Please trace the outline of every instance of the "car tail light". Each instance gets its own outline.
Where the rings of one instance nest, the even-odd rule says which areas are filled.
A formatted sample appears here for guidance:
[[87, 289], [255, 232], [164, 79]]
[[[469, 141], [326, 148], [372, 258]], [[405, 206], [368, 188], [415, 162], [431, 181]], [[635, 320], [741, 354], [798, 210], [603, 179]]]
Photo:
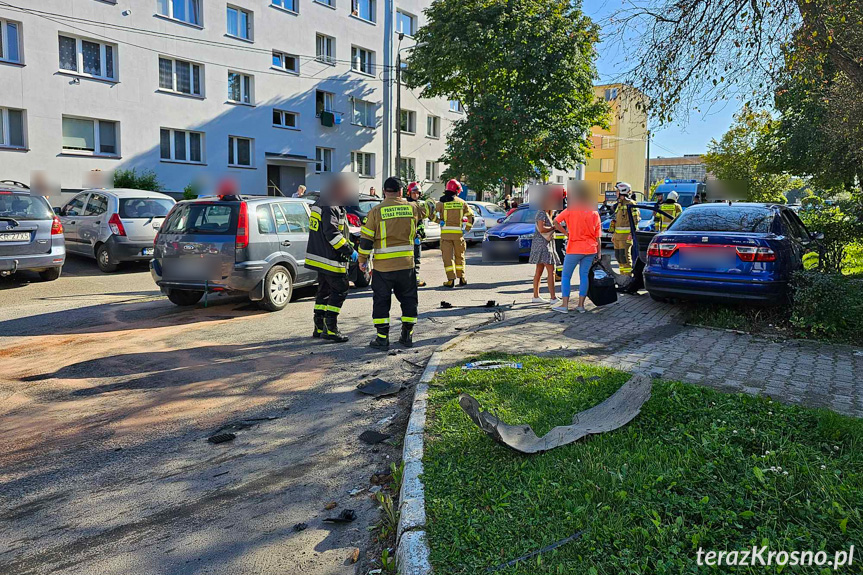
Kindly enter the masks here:
[[736, 246], [736, 251], [739, 258], [745, 262], [771, 262], [776, 261], [776, 256], [774, 251], [770, 248], [764, 247], [742, 246]]
[[671, 257], [677, 248], [677, 244], [669, 243], [651, 243], [648, 248], [647, 256], [652, 256], [664, 258]]
[[126, 232], [122, 222], [120, 219], [119, 214], [115, 213], [111, 215], [108, 223], [111, 230], [114, 235], [122, 236], [126, 236]]
[[248, 207], [246, 202], [241, 202], [239, 205], [239, 213], [236, 236], [236, 248], [244, 248], [248, 247], [249, 243]]
[[360, 227], [361, 223], [360, 219], [356, 214], [348, 213], [347, 215], [346, 213], [346, 218], [349, 225], [356, 227]]
[[51, 231], [51, 235], [58, 235], [63, 234], [63, 227], [61, 222], [59, 218], [55, 215], [52, 222]]

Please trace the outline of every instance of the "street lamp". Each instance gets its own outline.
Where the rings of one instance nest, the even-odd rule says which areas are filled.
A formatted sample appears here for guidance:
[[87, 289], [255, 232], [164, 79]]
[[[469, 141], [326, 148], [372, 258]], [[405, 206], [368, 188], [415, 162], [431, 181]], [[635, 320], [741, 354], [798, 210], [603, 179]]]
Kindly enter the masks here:
[[[396, 134], [396, 158], [395, 162], [396, 176], [401, 179], [400, 169], [401, 165], [401, 68], [401, 52], [420, 47], [426, 46], [429, 42], [422, 42], [417, 44], [403, 48], [399, 48], [397, 52], [396, 67], [396, 80], [397, 86], [396, 109], [396, 123], [397, 127]], [[399, 44], [403, 40], [404, 34], [399, 32]]]

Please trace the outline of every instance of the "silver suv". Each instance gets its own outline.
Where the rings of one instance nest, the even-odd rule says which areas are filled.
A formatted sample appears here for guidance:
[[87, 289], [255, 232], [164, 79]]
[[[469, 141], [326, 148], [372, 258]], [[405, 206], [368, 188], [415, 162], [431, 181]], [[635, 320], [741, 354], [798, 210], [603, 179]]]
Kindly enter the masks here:
[[81, 192], [57, 211], [64, 228], [68, 251], [95, 258], [99, 269], [104, 272], [114, 272], [120, 262], [148, 260], [153, 257], [153, 244], [157, 231], [175, 202], [170, 196], [156, 192], [131, 189], [92, 189]]
[[51, 281], [59, 278], [65, 259], [65, 245], [62, 225], [53, 212], [47, 198], [37, 195], [31, 195], [29, 188], [24, 184], [7, 180], [0, 182], [0, 277], [11, 275], [24, 270], [38, 272], [42, 280]]
[[154, 281], [173, 303], [180, 306], [194, 305], [207, 293], [228, 292], [245, 294], [268, 311], [280, 311], [290, 302], [293, 288], [316, 283], [317, 273], [303, 266], [309, 234], [309, 203], [302, 199], [244, 196], [226, 196], [201, 198], [177, 203], [168, 215], [156, 239], [154, 257], [150, 265]]

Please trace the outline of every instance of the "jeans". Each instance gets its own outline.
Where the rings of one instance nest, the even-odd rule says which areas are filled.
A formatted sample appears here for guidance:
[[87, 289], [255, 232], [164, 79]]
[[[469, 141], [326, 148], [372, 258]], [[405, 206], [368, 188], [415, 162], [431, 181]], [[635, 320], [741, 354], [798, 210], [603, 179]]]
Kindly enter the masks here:
[[571, 289], [570, 283], [576, 267], [579, 266], [579, 297], [586, 297], [588, 292], [589, 270], [596, 253], [589, 254], [566, 254], [563, 265], [562, 280], [562, 284], [561, 288], [563, 297], [570, 297]]

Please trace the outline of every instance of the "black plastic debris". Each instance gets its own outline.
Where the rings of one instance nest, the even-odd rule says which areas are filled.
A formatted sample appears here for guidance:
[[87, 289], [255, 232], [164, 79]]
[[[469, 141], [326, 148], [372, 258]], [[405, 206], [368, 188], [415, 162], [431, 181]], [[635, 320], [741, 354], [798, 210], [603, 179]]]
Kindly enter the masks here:
[[449, 302], [445, 301], [441, 301], [440, 307], [443, 309], [449, 309], [453, 307], [453, 305]]
[[305, 530], [309, 526], [305, 523], [298, 523], [293, 526], [293, 531], [298, 532]]
[[491, 567], [486, 570], [489, 572], [493, 572], [501, 570], [514, 565], [519, 562], [529, 559], [546, 552], [551, 551], [565, 544], [580, 538], [584, 531], [580, 531], [566, 538], [551, 544], [538, 550], [534, 551], [495, 567]]
[[213, 444], [219, 444], [231, 441], [235, 439], [236, 435], [232, 433], [219, 433], [208, 438], [207, 441]]
[[488, 308], [492, 308], [497, 306], [497, 304], [495, 300], [488, 300], [485, 305], [484, 307]]
[[327, 523], [350, 523], [356, 519], [356, 514], [354, 510], [348, 509], [343, 509], [337, 517], [326, 518], [321, 521]]
[[382, 433], [372, 430], [366, 430], [360, 434], [359, 439], [364, 442], [370, 444], [377, 444], [382, 442], [391, 437], [391, 435]]
[[403, 385], [396, 383], [388, 382], [380, 378], [376, 378], [370, 382], [361, 384], [357, 386], [358, 391], [364, 394], [370, 395], [376, 398], [395, 394], [399, 392], [403, 389]]

